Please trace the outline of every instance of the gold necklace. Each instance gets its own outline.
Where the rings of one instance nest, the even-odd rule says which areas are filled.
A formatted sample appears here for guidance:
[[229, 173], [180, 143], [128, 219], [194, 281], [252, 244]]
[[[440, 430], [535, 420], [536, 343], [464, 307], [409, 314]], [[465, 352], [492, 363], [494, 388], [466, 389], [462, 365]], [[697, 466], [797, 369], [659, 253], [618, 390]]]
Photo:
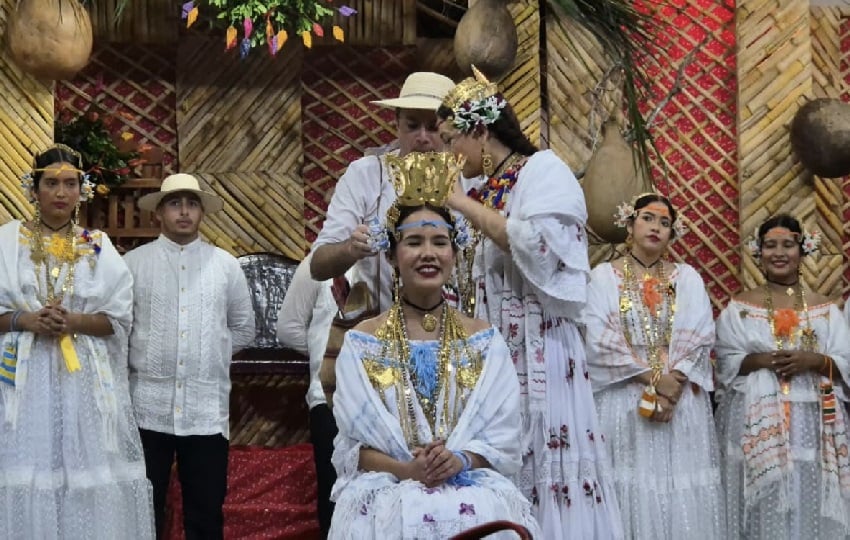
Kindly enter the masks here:
[[[39, 294], [39, 299], [44, 306], [61, 303], [66, 295], [73, 294], [77, 254], [74, 238], [74, 224], [70, 225], [60, 246], [56, 247], [54, 244], [58, 237], [54, 235], [50, 237], [50, 249], [46, 249], [45, 245], [41, 218], [34, 221], [33, 230], [34, 240], [32, 244], [30, 257], [35, 267], [35, 272], [38, 276], [43, 270], [45, 282], [45, 290]], [[56, 281], [61, 273], [61, 268], [64, 264], [68, 265], [64, 280], [57, 292]], [[55, 262], [55, 267], [50, 263]]]
[[444, 303], [444, 299], [441, 295], [440, 301], [432, 307], [426, 308], [417, 305], [411, 302], [404, 296], [402, 296], [402, 301], [407, 305], [419, 311], [424, 313], [420, 322], [422, 329], [429, 333], [434, 331], [437, 327], [437, 319], [431, 312], [435, 310]]

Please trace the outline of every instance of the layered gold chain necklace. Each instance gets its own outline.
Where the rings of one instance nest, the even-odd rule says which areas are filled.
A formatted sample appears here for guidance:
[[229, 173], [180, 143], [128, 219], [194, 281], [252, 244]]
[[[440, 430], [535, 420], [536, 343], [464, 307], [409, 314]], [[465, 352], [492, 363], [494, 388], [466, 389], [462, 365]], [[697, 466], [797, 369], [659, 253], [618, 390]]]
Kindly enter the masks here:
[[[62, 302], [65, 296], [73, 293], [77, 255], [74, 236], [74, 223], [69, 223], [67, 231], [61, 241], [59, 235], [50, 235], [48, 245], [45, 245], [44, 233], [41, 219], [36, 219], [33, 226], [33, 240], [31, 248], [31, 259], [35, 267], [36, 276], [43, 273], [45, 287], [43, 291], [39, 285], [39, 299], [45, 306]], [[62, 266], [68, 264], [63, 283], [58, 287], [58, 279], [61, 274]]]
[[[623, 262], [624, 281], [620, 297], [619, 308], [622, 328], [627, 342], [633, 347], [636, 335], [643, 334], [647, 355], [647, 364], [651, 371], [651, 381], [644, 390], [639, 407], [639, 415], [646, 417], [652, 416], [656, 408], [656, 386], [664, 371], [665, 359], [662, 355], [662, 349], [670, 344], [676, 308], [675, 289], [665, 274], [663, 261], [658, 260], [655, 276], [651, 275], [648, 267], [641, 277], [635, 275], [629, 257], [624, 257]], [[634, 313], [634, 317], [630, 317], [629, 313]]]

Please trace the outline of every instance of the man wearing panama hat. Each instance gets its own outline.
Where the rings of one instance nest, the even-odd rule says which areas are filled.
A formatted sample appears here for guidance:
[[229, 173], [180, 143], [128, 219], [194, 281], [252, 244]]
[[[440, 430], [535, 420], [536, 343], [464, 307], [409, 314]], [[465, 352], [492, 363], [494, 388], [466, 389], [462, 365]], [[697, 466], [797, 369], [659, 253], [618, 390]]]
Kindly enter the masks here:
[[[340, 276], [353, 266], [354, 280], [368, 282], [376, 307], [388, 307], [391, 303], [392, 269], [383, 257], [377, 257], [368, 242], [368, 226], [364, 224], [375, 218], [382, 220], [396, 196], [388, 173], [379, 156], [369, 155], [352, 162], [345, 173], [336, 184], [336, 190], [328, 208], [326, 221], [313, 246], [314, 253], [311, 264], [311, 272], [314, 279], [323, 280]], [[436, 111], [445, 95], [456, 85], [448, 77], [432, 72], [414, 72], [407, 77], [397, 98], [372, 101], [378, 106], [395, 109], [399, 156], [412, 152], [440, 151], [444, 148], [436, 126]], [[373, 289], [380, 268], [380, 291]]]
[[161, 223], [161, 234], [158, 239], [128, 252], [124, 257], [134, 279], [134, 322], [130, 337], [129, 357], [131, 398], [140, 430], [148, 477], [153, 486], [155, 519], [158, 539], [163, 536], [165, 502], [172, 464], [176, 457], [183, 498], [184, 528], [187, 538], [223, 538], [223, 506], [226, 491], [229, 427], [230, 360], [233, 354], [253, 342], [255, 331], [254, 313], [246, 280], [236, 258], [199, 238], [199, 226], [205, 214], [222, 210], [222, 199], [201, 189], [196, 178], [188, 174], [174, 174], [164, 179], [160, 191], [143, 196], [137, 203], [141, 209], [156, 213]]

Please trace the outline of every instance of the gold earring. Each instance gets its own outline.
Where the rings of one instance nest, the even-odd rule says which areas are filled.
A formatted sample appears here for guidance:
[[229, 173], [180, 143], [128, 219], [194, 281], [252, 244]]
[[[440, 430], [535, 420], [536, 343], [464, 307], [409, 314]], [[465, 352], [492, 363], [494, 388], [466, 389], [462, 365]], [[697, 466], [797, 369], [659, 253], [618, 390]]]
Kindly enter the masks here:
[[400, 301], [400, 274], [397, 268], [394, 269], [393, 292], [393, 303], [397, 305]]
[[481, 152], [481, 165], [483, 174], [488, 177], [492, 176], [495, 171], [492, 155], [487, 152], [486, 154], [482, 145]]
[[73, 220], [73, 225], [78, 227], [79, 223], [79, 216], [81, 204], [79, 200], [75, 206], [75, 208]]

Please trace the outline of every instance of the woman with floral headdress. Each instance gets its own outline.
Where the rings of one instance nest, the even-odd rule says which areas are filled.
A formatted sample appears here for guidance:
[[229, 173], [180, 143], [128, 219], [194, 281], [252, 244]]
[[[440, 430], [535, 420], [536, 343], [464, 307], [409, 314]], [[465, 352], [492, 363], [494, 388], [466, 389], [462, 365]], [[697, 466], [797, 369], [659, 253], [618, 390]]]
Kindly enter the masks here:
[[545, 538], [618, 538], [620, 520], [587, 372], [583, 342], [575, 324], [586, 301], [589, 268], [585, 225], [587, 214], [582, 191], [570, 168], [550, 150], [539, 151], [523, 134], [515, 114], [497, 87], [475, 70], [475, 77], [462, 81], [446, 97], [437, 112], [441, 136], [451, 150], [467, 158], [462, 175], [469, 180], [466, 191], [458, 183], [447, 204], [460, 213], [479, 231], [477, 246], [465, 252], [459, 287], [466, 312], [485, 319], [498, 328], [507, 342], [520, 383], [521, 395], [523, 465], [516, 482], [531, 501]]
[[785, 214], [772, 217], [760, 225], [750, 246], [767, 282], [735, 297], [721, 314], [717, 324], [718, 424], [727, 515], [726, 538], [771, 539], [843, 539], [850, 531], [850, 459], [848, 445], [846, 409], [838, 402], [847, 402], [850, 379], [850, 333], [837, 306], [826, 298], [805, 288], [800, 279], [801, 260], [817, 250], [819, 236], [804, 232], [798, 220]]
[[125, 538], [144, 539], [153, 537], [151, 489], [147, 480], [139, 434], [130, 408], [127, 369], [127, 339], [132, 317], [131, 277], [127, 268], [105, 234], [80, 228], [77, 223], [79, 203], [92, 195], [92, 184], [84, 178], [79, 153], [59, 144], [36, 156], [32, 173], [25, 175], [23, 185], [35, 204], [35, 217], [27, 222], [12, 221], [0, 227], [0, 343], [3, 355], [0, 364], [0, 538]]
[[[528, 502], [507, 477], [520, 467], [519, 388], [504, 339], [484, 321], [468, 318], [446, 304], [442, 294], [443, 285], [451, 277], [462, 232], [461, 226], [442, 205], [459, 171], [451, 154], [410, 154], [386, 159], [399, 195], [387, 218], [387, 241], [381, 243], [400, 280], [391, 309], [348, 332], [336, 363], [336, 386], [333, 409], [340, 432], [334, 442], [333, 461], [339, 475], [331, 496], [336, 502], [329, 538], [379, 539], [447, 538], [479, 524], [495, 520], [510, 520], [529, 529], [536, 537], [538, 532]], [[436, 171], [436, 196], [423, 198], [423, 170]]]
[[628, 229], [629, 252], [618, 260], [598, 265], [592, 272], [584, 317], [589, 368], [602, 430], [609, 444], [618, 499], [626, 537], [636, 539], [723, 538], [724, 512], [717, 441], [709, 393], [714, 389], [710, 353], [714, 340], [713, 312], [702, 279], [691, 266], [663, 260], [670, 242], [676, 237], [682, 223], [668, 198], [650, 192], [620, 206], [617, 224]]

